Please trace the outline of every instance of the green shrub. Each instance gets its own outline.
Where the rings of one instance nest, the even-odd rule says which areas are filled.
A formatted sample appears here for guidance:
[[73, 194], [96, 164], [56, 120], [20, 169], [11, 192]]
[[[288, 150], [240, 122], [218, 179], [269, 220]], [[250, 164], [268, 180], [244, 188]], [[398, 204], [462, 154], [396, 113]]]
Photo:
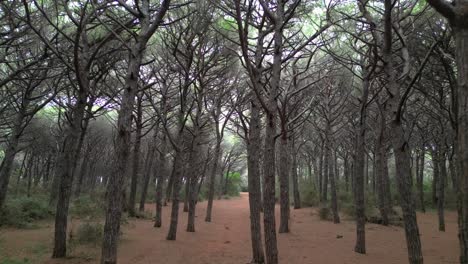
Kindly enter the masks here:
[[300, 195], [301, 199], [301, 202], [303, 206], [317, 206], [319, 203], [319, 196], [314, 186], [314, 184], [309, 181], [303, 181], [299, 186]]
[[96, 217], [101, 216], [104, 214], [104, 209], [105, 207], [103, 203], [103, 199], [101, 199], [101, 197], [90, 198], [92, 197], [89, 195], [83, 195], [73, 201], [71, 205], [70, 211], [73, 216], [80, 218], [84, 218], [88, 217], [92, 218]]
[[17, 197], [7, 201], [3, 208], [0, 212], [0, 225], [10, 226], [20, 228], [34, 227], [33, 223], [39, 220], [47, 219], [53, 215], [53, 211], [49, 210], [48, 204], [46, 200], [39, 197]]
[[326, 205], [321, 205], [318, 210], [319, 214], [319, 218], [322, 220], [331, 220], [331, 212], [330, 208]]
[[86, 222], [79, 225], [76, 232], [76, 240], [78, 244], [92, 244], [97, 245], [101, 243], [103, 236], [103, 228], [102, 224], [98, 223]]

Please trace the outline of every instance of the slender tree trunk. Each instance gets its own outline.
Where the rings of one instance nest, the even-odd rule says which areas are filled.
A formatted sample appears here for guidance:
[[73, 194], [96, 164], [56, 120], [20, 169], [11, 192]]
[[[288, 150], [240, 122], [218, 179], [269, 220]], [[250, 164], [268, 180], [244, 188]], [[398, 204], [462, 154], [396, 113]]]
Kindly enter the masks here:
[[141, 141], [142, 135], [142, 126], [143, 128], [142, 119], [143, 112], [142, 107], [142, 93], [137, 94], [137, 111], [135, 125], [136, 128], [135, 133], [135, 140], [133, 146], [132, 174], [131, 179], [131, 185], [129, 199], [129, 216], [134, 218], [135, 214], [136, 195], [140, 170]]
[[335, 172], [334, 167], [334, 162], [330, 162], [329, 165], [329, 178], [330, 182], [331, 200], [331, 207], [333, 214], [333, 221], [336, 225], [336, 223], [340, 223], [340, 219], [338, 209], [337, 195], [337, 191], [336, 180], [334, 172]]
[[447, 176], [447, 172], [445, 155], [445, 151], [443, 149], [439, 155], [438, 159], [440, 171], [440, 175], [439, 182], [437, 190], [438, 196], [437, 206], [438, 212], [439, 227], [439, 231], [445, 231], [444, 205], [445, 201], [445, 184]]
[[324, 158], [323, 165], [323, 176], [322, 183], [323, 181], [322, 194], [322, 202], [327, 202], [328, 198], [328, 192], [327, 194], [328, 188], [329, 167], [330, 159], [330, 155], [328, 146], [325, 146], [324, 149], [324, 155], [323, 160]]
[[173, 182], [172, 201], [172, 205], [170, 225], [167, 237], [165, 238], [168, 240], [176, 240], [178, 220], [179, 206], [179, 199], [180, 201], [179, 192], [181, 187], [181, 183], [183, 170], [183, 153], [177, 151], [174, 160], [174, 167]]
[[378, 191], [377, 194], [379, 211], [382, 218], [382, 224], [386, 226], [389, 224], [389, 208], [387, 204], [386, 193], [386, 183], [385, 176], [387, 168], [387, 152], [385, 132], [387, 128], [386, 123], [386, 113], [380, 108], [379, 121], [379, 132], [378, 137], [376, 141], [375, 151], [376, 155], [375, 157], [377, 165], [377, 171], [376, 178]]
[[155, 128], [152, 140], [146, 154], [144, 169], [143, 181], [141, 187], [141, 193], [139, 205], [139, 211], [144, 213], [146, 200], [149, 184], [153, 170], [156, 171], [156, 166], [154, 161], [156, 152], [157, 136], [160, 130], [156, 129]]
[[438, 148], [431, 150], [432, 163], [433, 167], [433, 172], [432, 191], [432, 202], [435, 207], [436, 207], [438, 198], [437, 187], [439, 183], [439, 179], [440, 173], [439, 166], [440, 164], [438, 160]]
[[211, 218], [213, 205], [213, 201], [215, 192], [215, 187], [216, 175], [218, 172], [218, 166], [219, 158], [221, 151], [221, 144], [220, 135], [219, 137], [217, 132], [217, 139], [213, 156], [213, 164], [211, 169], [208, 187], [208, 202], [206, 215], [205, 220], [207, 222], [211, 222]]
[[284, 130], [280, 138], [279, 150], [280, 162], [278, 167], [279, 169], [280, 195], [280, 220], [279, 233], [288, 233], [289, 231], [290, 202], [289, 199], [289, 174], [290, 170], [289, 161], [289, 157], [288, 140], [286, 130]]
[[139, 40], [133, 48], [130, 53], [129, 63], [128, 67], [124, 92], [121, 103], [121, 107], [118, 114], [117, 129], [117, 135], [115, 143], [115, 162], [112, 168], [112, 172], [109, 176], [107, 186], [107, 205], [101, 259], [101, 264], [117, 264], [117, 250], [120, 228], [120, 221], [122, 213], [122, 206], [124, 202], [123, 197], [125, 182], [125, 177], [129, 163], [131, 137], [132, 113], [134, 108], [135, 98], [138, 88], [139, 72], [146, 44]]
[[452, 25], [454, 34], [456, 48], [455, 53], [457, 67], [458, 87], [457, 98], [458, 102], [457, 139], [459, 167], [460, 192], [459, 197], [460, 208], [459, 213], [461, 216], [459, 222], [459, 237], [461, 253], [460, 262], [463, 264], [468, 264], [468, 28], [466, 25], [468, 14], [468, 3], [465, 1], [457, 1], [460, 9], [464, 8], [465, 12], [460, 12], [464, 17], [458, 18], [460, 25]]
[[361, 99], [359, 124], [358, 124], [356, 140], [356, 151], [354, 157], [354, 170], [355, 168], [354, 177], [354, 197], [356, 212], [356, 242], [354, 251], [361, 254], [366, 254], [365, 229], [365, 185], [364, 181], [365, 177], [365, 160], [367, 156], [365, 148], [366, 124], [367, 120], [367, 104], [370, 82], [368, 74], [365, 67], [363, 67], [363, 84], [362, 82], [363, 91]]
[[68, 123], [65, 131], [64, 132], [65, 137], [60, 148], [57, 160], [56, 177], [59, 183], [58, 195], [55, 220], [55, 224], [53, 258], [64, 258], [66, 255], [66, 238], [69, 203], [72, 191], [73, 175], [80, 150], [80, 136], [82, 132], [82, 121], [84, 117], [88, 93], [87, 92], [88, 87], [80, 90], [77, 102], [74, 107], [71, 114], [73, 118], [70, 123]]
[[261, 124], [259, 106], [254, 93], [251, 94], [251, 116], [249, 129], [249, 135], [247, 148], [248, 156], [248, 184], [249, 198], [250, 220], [251, 239], [252, 247], [252, 263], [260, 264], [264, 263], [265, 260], [261, 236], [261, 223], [260, 225], [261, 217], [260, 213], [261, 211], [261, 187], [259, 165], [259, 154], [261, 147], [261, 140], [260, 135], [261, 131], [260, 122]]
[[[292, 152], [292, 157], [291, 172], [293, 184], [294, 205], [294, 209], [299, 209], [301, 208], [301, 204], [299, 188], [299, 182], [297, 172], [297, 153]], [[308, 165], [309, 173], [311, 173], [310, 162]], [[294, 147], [292, 149], [294, 152]]]
[[419, 168], [417, 178], [418, 176], [417, 185], [419, 198], [419, 202], [421, 207], [421, 211], [424, 212], [425, 212], [424, 190], [424, 170], [425, 160], [425, 156], [424, 145], [421, 151], [418, 164], [419, 164]]
[[166, 168], [166, 155], [167, 147], [166, 136], [164, 132], [162, 134], [161, 140], [161, 144], [159, 160], [159, 172], [156, 177], [157, 178], [156, 189], [155, 199], [156, 207], [156, 214], [154, 227], [161, 227], [162, 223], [162, 215], [163, 187], [165, 180], [167, 171]]

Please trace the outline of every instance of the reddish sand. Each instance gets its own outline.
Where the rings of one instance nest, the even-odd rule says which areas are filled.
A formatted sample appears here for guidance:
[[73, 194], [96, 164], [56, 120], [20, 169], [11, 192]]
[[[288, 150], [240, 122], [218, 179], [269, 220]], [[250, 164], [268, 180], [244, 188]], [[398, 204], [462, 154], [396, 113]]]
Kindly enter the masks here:
[[[124, 236], [119, 248], [119, 263], [150, 264], [242, 264], [249, 263], [251, 254], [248, 202], [247, 194], [242, 193], [240, 198], [215, 201], [212, 224], [204, 222], [206, 203], [198, 203], [197, 211], [196, 233], [185, 232], [187, 214], [181, 211], [177, 241], [165, 241], [168, 228], [169, 207], [164, 208], [164, 220], [162, 229], [153, 229], [153, 222], [149, 220], [132, 220], [123, 229]], [[278, 234], [280, 263], [285, 264], [371, 264], [393, 264], [408, 263], [403, 230], [399, 227], [388, 227], [372, 224], [366, 225], [367, 254], [361, 255], [353, 252], [355, 237], [355, 224], [351, 221], [344, 221], [340, 224], [319, 220], [315, 209], [306, 208], [291, 211], [291, 234]], [[77, 257], [71, 259], [56, 261], [49, 261], [52, 226], [35, 230], [17, 230], [7, 229], [0, 230], [0, 255], [25, 256], [32, 258], [33, 263], [98, 263], [99, 246], [74, 249], [72, 254]], [[435, 213], [417, 214], [421, 233], [424, 258], [426, 264], [457, 263], [459, 252], [457, 236], [456, 213], [446, 212], [446, 233], [437, 231], [437, 219]], [[46, 252], [33, 249], [47, 244]], [[153, 205], [147, 205], [153, 209]], [[337, 238], [338, 234], [343, 238]]]

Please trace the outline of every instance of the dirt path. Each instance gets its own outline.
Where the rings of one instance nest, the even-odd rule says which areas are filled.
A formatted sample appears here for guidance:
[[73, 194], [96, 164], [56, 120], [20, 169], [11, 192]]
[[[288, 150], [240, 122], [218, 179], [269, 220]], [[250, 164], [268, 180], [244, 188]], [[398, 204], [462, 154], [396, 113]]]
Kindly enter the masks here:
[[[241, 197], [228, 200], [214, 201], [213, 223], [204, 223], [206, 203], [198, 203], [197, 211], [196, 233], [185, 232], [187, 214], [181, 212], [177, 237], [177, 241], [165, 241], [168, 228], [169, 207], [165, 207], [163, 213], [163, 229], [153, 229], [153, 222], [149, 220], [133, 220], [123, 228], [124, 238], [119, 249], [119, 263], [146, 264], [241, 264], [248, 263], [251, 257], [248, 197], [244, 192]], [[353, 252], [355, 237], [355, 229], [354, 222], [348, 221], [338, 224], [319, 220], [315, 209], [306, 208], [291, 211], [291, 233], [278, 235], [280, 263], [285, 264], [377, 264], [394, 264], [407, 263], [407, 257], [403, 229], [398, 227], [385, 227], [371, 224], [367, 225], [367, 255], [360, 255]], [[447, 233], [437, 232], [437, 219], [434, 213], [419, 214], [418, 216], [426, 264], [457, 263], [459, 253], [456, 228], [456, 214], [449, 212], [446, 218]], [[29, 237], [28, 242], [35, 239], [51, 241], [52, 228], [41, 229], [44, 234], [37, 230], [29, 230], [21, 231], [15, 230], [3, 231], [3, 245], [22, 244], [18, 239]], [[56, 262], [46, 261], [46, 263], [98, 263], [97, 258], [99, 251], [97, 247], [86, 252], [92, 256], [86, 260], [82, 258]], [[344, 237], [337, 239], [337, 234]]]

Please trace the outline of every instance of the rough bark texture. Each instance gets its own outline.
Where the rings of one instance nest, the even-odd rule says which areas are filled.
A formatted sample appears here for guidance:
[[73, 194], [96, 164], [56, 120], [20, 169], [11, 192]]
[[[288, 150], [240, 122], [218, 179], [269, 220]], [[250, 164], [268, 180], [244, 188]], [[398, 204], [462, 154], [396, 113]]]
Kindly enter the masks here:
[[[301, 207], [301, 202], [299, 188], [299, 184], [297, 170], [297, 155], [296, 153], [292, 153], [291, 173], [293, 185], [294, 208], [295, 209], [300, 209]], [[311, 171], [310, 164], [309, 162], [308, 167], [311, 179]]]
[[376, 174], [377, 196], [379, 210], [382, 218], [382, 225], [389, 225], [389, 220], [388, 216], [390, 212], [386, 197], [387, 186], [387, 182], [385, 178], [388, 174], [387, 159], [388, 161], [387, 152], [386, 139], [385, 132], [387, 127], [386, 122], [386, 114], [384, 111], [380, 111], [379, 124], [379, 132], [375, 147], [377, 168]]
[[[356, 151], [354, 155], [354, 184], [353, 188], [354, 192], [354, 197], [356, 212], [356, 242], [354, 250], [356, 253], [366, 254], [365, 229], [365, 198], [364, 196], [365, 160], [367, 156], [365, 149], [366, 119], [367, 115], [367, 111], [366, 107], [369, 88], [369, 78], [363, 78], [363, 91], [360, 108], [360, 118], [357, 130], [356, 143]], [[367, 74], [364, 69], [364, 74]]]
[[438, 196], [437, 207], [438, 213], [439, 227], [439, 231], [445, 231], [444, 205], [445, 199], [445, 185], [447, 177], [447, 171], [445, 155], [445, 152], [442, 148], [438, 158], [440, 171], [440, 173], [439, 182], [437, 190]]
[[134, 217], [135, 213], [136, 195], [140, 170], [141, 141], [143, 124], [142, 123], [142, 117], [143, 113], [142, 106], [142, 94], [137, 94], [137, 105], [135, 125], [136, 129], [135, 130], [135, 138], [133, 146], [132, 172], [131, 181], [130, 192], [128, 206], [129, 210], [128, 212], [130, 217]]
[[[333, 221], [335, 224], [340, 222], [339, 214], [338, 210], [337, 193], [337, 187], [335, 181], [335, 175], [334, 162], [330, 162], [335, 159], [328, 158], [330, 159], [329, 166], [329, 171], [328, 169], [329, 174], [328, 177], [330, 181], [331, 202], [331, 207], [333, 215]], [[331, 149], [329, 149], [328, 154], [329, 155], [332, 153]], [[327, 147], [330, 148], [329, 144]]]
[[77, 102], [72, 111], [73, 118], [71, 123], [68, 124], [66, 128], [64, 140], [60, 148], [57, 160], [56, 176], [59, 183], [58, 197], [56, 211], [55, 224], [53, 258], [62, 258], [66, 256], [66, 244], [67, 221], [69, 205], [72, 190], [73, 174], [78, 157], [79, 149], [79, 141], [81, 130], [81, 124], [85, 111], [87, 94], [85, 91], [81, 91]]
[[163, 202], [162, 204], [163, 198], [163, 186], [165, 181], [166, 175], [166, 157], [167, 147], [166, 136], [164, 132], [162, 132], [160, 152], [159, 155], [159, 171], [155, 170], [157, 182], [156, 181], [155, 201], [156, 207], [156, 211], [154, 227], [162, 227], [162, 210]]
[[392, 119], [390, 123], [390, 132], [392, 136], [391, 140], [395, 158], [396, 176], [396, 180], [400, 195], [400, 204], [402, 208], [406, 240], [409, 262], [412, 264], [423, 264], [423, 259], [421, 245], [414, 204], [414, 199], [411, 188], [411, 168], [410, 163], [411, 159], [409, 145], [405, 138], [400, 112], [400, 88], [397, 82], [396, 72], [394, 67], [392, 55], [392, 0], [385, 0], [384, 27], [384, 46], [383, 57], [385, 62], [384, 69], [387, 80], [387, 89], [390, 95], [388, 102], [390, 112]]
[[288, 140], [286, 132], [284, 130], [280, 138], [279, 146], [279, 150], [278, 150], [280, 158], [279, 169], [280, 195], [280, 218], [279, 233], [288, 233], [289, 231], [290, 202], [289, 199], [289, 171], [290, 173], [289, 158]]
[[264, 263], [265, 259], [262, 243], [261, 232], [261, 223], [260, 225], [261, 217], [261, 191], [259, 155], [261, 147], [261, 142], [260, 135], [261, 131], [260, 124], [260, 108], [254, 94], [251, 94], [251, 114], [247, 148], [248, 154], [248, 184], [249, 198], [250, 220], [251, 239], [252, 247], [252, 263], [256, 263], [259, 264]]

